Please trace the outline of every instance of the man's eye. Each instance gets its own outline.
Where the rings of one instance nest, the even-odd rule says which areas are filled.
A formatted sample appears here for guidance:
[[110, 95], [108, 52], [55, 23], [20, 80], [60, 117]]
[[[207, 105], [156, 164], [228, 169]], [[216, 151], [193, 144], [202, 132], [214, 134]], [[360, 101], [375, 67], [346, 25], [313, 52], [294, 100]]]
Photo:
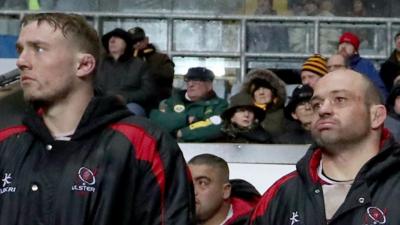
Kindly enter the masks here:
[[43, 52], [45, 50], [41, 47], [36, 47], [36, 51], [39, 52]]
[[335, 102], [338, 103], [342, 103], [346, 102], [347, 99], [344, 97], [335, 97]]
[[319, 102], [315, 102], [311, 104], [313, 110], [316, 111], [320, 109], [321, 103]]

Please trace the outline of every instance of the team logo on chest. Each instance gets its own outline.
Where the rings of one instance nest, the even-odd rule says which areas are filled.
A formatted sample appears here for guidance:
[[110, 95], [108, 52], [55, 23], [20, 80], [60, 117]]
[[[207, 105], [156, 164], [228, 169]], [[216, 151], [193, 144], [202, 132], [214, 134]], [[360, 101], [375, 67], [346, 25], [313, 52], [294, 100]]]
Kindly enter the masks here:
[[85, 192], [95, 192], [96, 188], [95, 189], [96, 180], [96, 176], [95, 178], [96, 173], [89, 169], [85, 167], [81, 167], [78, 171], [77, 178], [77, 182], [72, 187], [72, 191]]
[[16, 187], [13, 187], [12, 184], [12, 178], [11, 173], [5, 173], [2, 179], [1, 178], [2, 184], [2, 185], [0, 189], [0, 195], [4, 194], [5, 193], [12, 193], [16, 192]]
[[364, 218], [364, 222], [363, 225], [381, 225], [386, 224], [387, 220], [386, 219], [386, 210], [387, 209], [383, 210], [377, 207], [368, 207]]
[[292, 215], [289, 220], [290, 220], [290, 224], [293, 225], [299, 224], [300, 221], [298, 212], [296, 211], [297, 212], [292, 212]]

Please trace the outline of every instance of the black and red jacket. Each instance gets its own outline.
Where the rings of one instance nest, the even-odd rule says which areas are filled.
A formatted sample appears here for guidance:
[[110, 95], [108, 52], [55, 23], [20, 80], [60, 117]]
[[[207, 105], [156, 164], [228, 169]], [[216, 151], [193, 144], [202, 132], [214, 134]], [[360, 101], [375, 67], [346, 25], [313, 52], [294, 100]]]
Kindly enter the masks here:
[[[357, 175], [352, 186], [347, 195], [344, 202], [333, 216], [329, 223], [331, 225], [374, 225], [372, 224], [400, 225], [400, 216], [399, 212], [400, 206], [400, 145], [396, 143], [387, 130], [384, 130], [382, 137], [381, 148], [380, 152], [363, 166]], [[309, 150], [306, 154], [297, 164], [297, 170], [279, 179], [275, 184], [271, 186], [263, 196], [252, 215], [250, 224], [255, 225], [281, 225], [285, 224], [294, 225], [321, 225], [328, 224], [326, 220], [324, 204], [323, 191], [321, 186], [322, 182], [317, 175], [317, 169], [319, 165], [322, 151], [315, 146], [311, 146]]]
[[246, 181], [241, 179], [231, 179], [230, 182], [232, 187], [231, 192], [231, 204], [233, 213], [232, 217], [225, 222], [224, 225], [244, 225], [248, 223], [251, 213], [251, 212], [257, 204], [261, 197], [260, 193], [256, 189], [253, 185]]
[[131, 225], [135, 224], [156, 225], [191, 225], [194, 217], [194, 207], [193, 186], [182, 154], [176, 142], [170, 137], [142, 118], [134, 117], [114, 97], [95, 97], [90, 103], [70, 141], [57, 141], [53, 139], [39, 115], [32, 113], [25, 118], [22, 125], [9, 128], [0, 132], [0, 224], [27, 225]]

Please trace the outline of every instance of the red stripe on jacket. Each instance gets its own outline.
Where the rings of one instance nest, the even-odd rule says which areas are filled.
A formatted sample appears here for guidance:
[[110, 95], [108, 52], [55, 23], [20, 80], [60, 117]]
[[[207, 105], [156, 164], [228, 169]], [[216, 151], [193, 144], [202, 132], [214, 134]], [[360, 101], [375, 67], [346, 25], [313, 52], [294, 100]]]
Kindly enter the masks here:
[[254, 212], [251, 217], [250, 223], [254, 223], [252, 222], [258, 217], [262, 216], [268, 209], [269, 204], [272, 199], [276, 194], [282, 184], [295, 177], [298, 176], [297, 170], [292, 172], [284, 176], [274, 183], [266, 192], [262, 197], [259, 203], [256, 207]]
[[155, 177], [160, 188], [161, 196], [161, 223], [164, 224], [165, 220], [165, 205], [164, 201], [165, 197], [166, 182], [164, 166], [159, 153], [156, 148], [157, 146], [156, 140], [146, 132], [143, 128], [130, 124], [117, 123], [111, 126], [114, 130], [118, 131], [125, 135], [135, 148], [135, 154], [137, 159], [146, 161], [150, 163], [152, 171]]
[[0, 131], [0, 141], [2, 141], [7, 138], [13, 135], [24, 132], [27, 130], [27, 127], [22, 125], [18, 126], [16, 126], [4, 129], [5, 130]]

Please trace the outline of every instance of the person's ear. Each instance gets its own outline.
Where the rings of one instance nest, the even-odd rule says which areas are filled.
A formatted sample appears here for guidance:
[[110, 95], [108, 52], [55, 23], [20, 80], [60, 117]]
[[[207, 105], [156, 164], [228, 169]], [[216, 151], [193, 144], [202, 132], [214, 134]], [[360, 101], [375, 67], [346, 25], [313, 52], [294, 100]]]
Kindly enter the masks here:
[[96, 62], [96, 61], [93, 55], [86, 53], [79, 53], [78, 56], [77, 68], [77, 72], [76, 73], [78, 77], [82, 77], [86, 76], [90, 74], [95, 70]]
[[370, 107], [371, 126], [372, 129], [376, 129], [382, 126], [387, 116], [387, 112], [385, 106], [383, 105], [374, 105]]
[[296, 113], [294, 112], [292, 112], [291, 115], [295, 120], [298, 120], [299, 119]]
[[228, 183], [225, 183], [223, 187], [223, 198], [224, 200], [228, 200], [230, 198], [231, 192], [231, 185], [228, 181]]

